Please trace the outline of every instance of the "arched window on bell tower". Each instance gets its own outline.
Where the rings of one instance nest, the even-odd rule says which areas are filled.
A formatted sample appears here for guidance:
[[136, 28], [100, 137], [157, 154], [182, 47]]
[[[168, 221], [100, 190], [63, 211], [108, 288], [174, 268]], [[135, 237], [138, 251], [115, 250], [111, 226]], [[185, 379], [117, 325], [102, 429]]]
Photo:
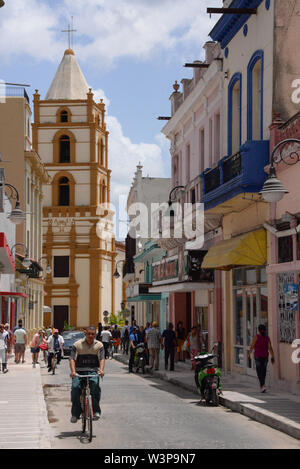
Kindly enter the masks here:
[[70, 123], [71, 121], [71, 112], [69, 108], [61, 108], [61, 107], [57, 110], [56, 117], [56, 122], [59, 123]]
[[59, 162], [62, 163], [68, 163], [70, 162], [71, 150], [70, 137], [67, 135], [62, 135], [59, 140]]
[[61, 111], [60, 116], [60, 122], [63, 123], [69, 122], [68, 121], [68, 112], [64, 110], [65, 111]]
[[61, 206], [69, 206], [70, 204], [70, 183], [68, 178], [66, 177], [62, 177], [59, 179], [58, 190], [58, 205]]

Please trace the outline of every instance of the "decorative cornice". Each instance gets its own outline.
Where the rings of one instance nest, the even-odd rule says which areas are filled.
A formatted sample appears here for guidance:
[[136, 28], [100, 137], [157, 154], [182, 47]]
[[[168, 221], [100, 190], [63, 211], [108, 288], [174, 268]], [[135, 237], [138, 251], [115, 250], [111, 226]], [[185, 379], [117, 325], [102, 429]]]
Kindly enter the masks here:
[[[249, 14], [224, 14], [219, 20], [209, 34], [212, 39], [220, 43], [222, 49], [224, 49], [232, 39], [247, 21], [251, 15]], [[229, 7], [234, 8], [257, 8], [264, 0], [234, 0]]]
[[25, 151], [24, 153], [26, 162], [27, 161], [28, 161], [32, 169], [36, 175], [42, 183], [48, 184], [52, 181], [47, 171], [42, 163], [40, 158], [38, 154], [33, 150], [30, 151]]

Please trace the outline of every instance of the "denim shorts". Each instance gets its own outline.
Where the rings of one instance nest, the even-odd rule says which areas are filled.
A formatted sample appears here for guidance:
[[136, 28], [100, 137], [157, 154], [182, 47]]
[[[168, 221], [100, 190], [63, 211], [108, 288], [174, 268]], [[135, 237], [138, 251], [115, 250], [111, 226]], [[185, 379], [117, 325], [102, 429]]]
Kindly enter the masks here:
[[41, 350], [40, 349], [39, 347], [31, 347], [31, 353], [37, 353]]

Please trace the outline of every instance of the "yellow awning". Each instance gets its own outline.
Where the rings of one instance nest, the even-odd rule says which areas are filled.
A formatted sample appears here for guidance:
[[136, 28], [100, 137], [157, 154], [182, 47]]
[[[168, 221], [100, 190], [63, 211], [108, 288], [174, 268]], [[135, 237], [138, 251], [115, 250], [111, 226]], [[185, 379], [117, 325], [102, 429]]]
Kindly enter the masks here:
[[201, 267], [223, 270], [229, 270], [236, 266], [243, 266], [247, 265], [252, 266], [264, 266], [267, 262], [267, 243], [266, 232], [263, 228], [228, 240], [223, 241], [212, 247], [205, 256]]

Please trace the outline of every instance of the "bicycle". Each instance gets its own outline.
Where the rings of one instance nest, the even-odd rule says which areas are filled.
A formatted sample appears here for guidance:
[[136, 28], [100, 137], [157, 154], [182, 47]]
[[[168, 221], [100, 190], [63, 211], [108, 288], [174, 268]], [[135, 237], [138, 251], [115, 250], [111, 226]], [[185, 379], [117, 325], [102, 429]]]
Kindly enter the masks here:
[[83, 378], [87, 378], [80, 398], [82, 411], [81, 415], [82, 423], [82, 433], [86, 433], [86, 426], [88, 426], [88, 438], [90, 443], [92, 441], [93, 415], [92, 398], [90, 390], [89, 382], [89, 378], [90, 378], [96, 375], [82, 375], [76, 374], [77, 377]]
[[55, 351], [53, 354], [52, 358], [51, 359], [51, 366], [53, 376], [55, 374], [55, 370], [57, 366], [57, 357], [59, 353], [59, 351]]

